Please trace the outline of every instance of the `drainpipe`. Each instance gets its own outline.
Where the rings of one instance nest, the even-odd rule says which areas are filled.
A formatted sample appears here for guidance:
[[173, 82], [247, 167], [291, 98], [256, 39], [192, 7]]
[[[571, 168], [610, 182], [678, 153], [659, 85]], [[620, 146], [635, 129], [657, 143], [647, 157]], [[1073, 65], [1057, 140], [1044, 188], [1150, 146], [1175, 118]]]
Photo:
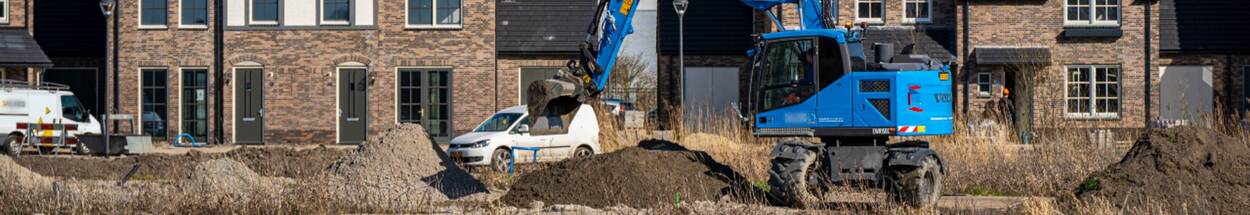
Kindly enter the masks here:
[[[972, 66], [971, 61], [969, 58], [970, 54], [969, 36], [970, 18], [969, 0], [964, 0], [962, 11], [963, 15], [962, 20], [963, 27], [961, 33], [963, 34], [962, 41], [962, 47], [963, 51], [962, 53], [963, 65], [960, 65], [960, 69], [965, 71], [970, 70]], [[968, 72], [963, 72], [951, 76], [956, 77], [961, 77], [963, 87], [962, 92], [964, 96], [963, 101], [963, 105], [961, 109], [964, 114], [968, 113], [969, 100], [967, 95], [968, 91], [968, 77], [967, 77]], [[959, 92], [954, 95], [958, 99]]]
[[1144, 98], [1145, 108], [1144, 118], [1145, 128], [1148, 129], [1152, 127], [1151, 123], [1152, 119], [1151, 117], [1152, 105], [1152, 71], [1153, 67], [1152, 56], [1152, 37], [1153, 37], [1151, 29], [1152, 25], [1151, 23], [1152, 15], [1151, 2], [1147, 1], [1144, 5], [1145, 10], [1144, 27], [1144, 54], [1145, 52], [1144, 61], [1144, 69], [1145, 73], [1144, 78], [1145, 88], [1144, 92], [1145, 94]]
[[214, 54], [214, 91], [214, 111], [215, 115], [214, 120], [214, 138], [217, 144], [224, 144], [224, 128], [223, 124], [224, 117], [223, 113], [224, 107], [224, 76], [223, 72], [224, 50], [224, 40], [223, 36], [224, 32], [223, 15], [223, 0], [215, 0], [214, 3]]
[[[123, 11], [115, 6], [112, 18], [112, 33], [113, 31], [112, 40], [112, 73], [111, 77], [112, 85], [111, 95], [112, 102], [110, 103], [111, 107], [105, 107], [113, 110], [107, 113], [114, 114], [119, 113], [118, 106], [119, 102], [118, 95], [119, 88], [117, 88], [118, 82], [119, 60], [119, 36], [121, 32], [119, 30], [119, 21]], [[108, 126], [110, 127], [117, 128], [115, 122], [113, 126]], [[107, 123], [113, 123], [110, 119], [110, 122], [104, 122]], [[141, 119], [141, 113], [139, 115], [140, 119]]]

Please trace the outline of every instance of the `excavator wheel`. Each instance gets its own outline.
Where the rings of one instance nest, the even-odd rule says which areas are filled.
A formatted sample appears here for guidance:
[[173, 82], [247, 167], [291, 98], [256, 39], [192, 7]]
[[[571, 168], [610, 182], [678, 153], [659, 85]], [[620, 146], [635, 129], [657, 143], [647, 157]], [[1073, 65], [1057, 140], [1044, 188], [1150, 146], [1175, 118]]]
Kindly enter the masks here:
[[891, 170], [886, 173], [885, 180], [886, 189], [890, 199], [896, 202], [905, 204], [909, 206], [917, 208], [930, 207], [936, 207], [940, 196], [942, 176], [940, 164], [935, 157], [929, 156], [922, 161], [920, 166], [903, 169]]
[[817, 156], [815, 152], [808, 151], [803, 159], [775, 158], [772, 162], [769, 172], [769, 184], [770, 188], [768, 194], [769, 199], [774, 205], [787, 206], [799, 208], [805, 208], [811, 206], [819, 201], [818, 195], [822, 193], [816, 181], [809, 181], [817, 166]]

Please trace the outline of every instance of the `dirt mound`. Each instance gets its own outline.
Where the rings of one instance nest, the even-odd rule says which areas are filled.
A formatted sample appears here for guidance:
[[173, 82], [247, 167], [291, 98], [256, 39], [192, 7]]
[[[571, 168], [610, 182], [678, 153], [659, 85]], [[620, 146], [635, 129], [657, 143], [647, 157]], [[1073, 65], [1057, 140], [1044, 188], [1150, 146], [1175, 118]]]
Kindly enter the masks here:
[[283, 192], [284, 185], [294, 182], [287, 179], [281, 179], [264, 177], [250, 169], [246, 164], [227, 158], [220, 158], [206, 161], [198, 164], [187, 181], [192, 185], [190, 188], [197, 193], [212, 194], [221, 194], [219, 195], [205, 195], [224, 197], [229, 200], [244, 202], [257, 198], [269, 197]]
[[393, 127], [374, 136], [355, 153], [345, 156], [332, 164], [328, 169], [327, 181], [339, 197], [347, 200], [381, 207], [410, 208], [424, 202], [434, 202], [460, 198], [477, 193], [486, 192], [485, 186], [455, 164], [443, 150], [431, 140], [423, 128], [419, 125], [406, 124]]
[[588, 158], [565, 160], [543, 170], [522, 176], [501, 200], [507, 204], [519, 207], [528, 207], [532, 201], [540, 201], [546, 204], [574, 204], [600, 208], [622, 204], [634, 207], [653, 207], [673, 203], [678, 200], [687, 201], [716, 200], [741, 188], [749, 187], [740, 175], [728, 167], [717, 162], [704, 152], [687, 150], [680, 145], [660, 140], [647, 140], [636, 146]]
[[52, 180], [48, 178], [31, 171], [28, 169], [19, 165], [7, 156], [0, 156], [0, 190], [22, 190], [26, 189], [43, 190], [49, 189], [52, 185]]
[[1126, 206], [1161, 206], [1175, 214], [1238, 214], [1250, 207], [1250, 195], [1245, 194], [1250, 190], [1250, 146], [1237, 139], [1205, 128], [1176, 128], [1151, 131], [1138, 140], [1122, 160], [1102, 171], [1093, 174], [1076, 189], [1076, 196], [1081, 199], [1104, 198], [1122, 208]]
[[260, 175], [270, 177], [309, 178], [323, 172], [329, 164], [351, 151], [321, 147], [301, 150], [277, 147], [243, 147], [224, 153], [203, 153], [194, 151], [183, 155], [151, 154], [109, 158], [78, 156], [22, 156], [15, 159], [17, 163], [39, 174], [51, 177], [103, 180], [118, 180], [136, 164], [142, 165], [135, 177], [141, 179], [185, 179], [190, 176], [196, 165], [201, 162], [221, 158], [230, 158], [243, 163]]

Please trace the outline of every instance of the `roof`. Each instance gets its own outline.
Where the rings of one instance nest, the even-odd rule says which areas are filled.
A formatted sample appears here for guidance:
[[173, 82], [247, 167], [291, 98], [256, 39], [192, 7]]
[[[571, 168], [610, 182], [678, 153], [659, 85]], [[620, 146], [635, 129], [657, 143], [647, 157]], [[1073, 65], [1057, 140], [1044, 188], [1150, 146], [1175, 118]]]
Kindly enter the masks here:
[[1246, 11], [1250, 11], [1250, 4], [1246, 4], [1246, 0], [1161, 0], [1159, 8], [1160, 12], [1159, 19], [1160, 50], [1166, 52], [1213, 53], [1250, 53], [1250, 40], [1245, 39], [1245, 35], [1250, 35], [1250, 19], [1246, 19]]
[[872, 47], [872, 43], [893, 43], [895, 48], [894, 52], [900, 52], [909, 45], [915, 44], [912, 54], [921, 54], [928, 55], [931, 59], [938, 60], [942, 62], [952, 62], [956, 61], [956, 38], [955, 31], [951, 28], [942, 28], [934, 27], [922, 29], [886, 27], [878, 27], [876, 28], [870, 28], [863, 35], [864, 52], [867, 57], [869, 62], [875, 62], [875, 53]]
[[763, 34], [762, 37], [767, 40], [771, 40], [780, 38], [801, 37], [806, 37], [819, 36], [824, 37], [833, 38], [839, 43], [845, 43], [846, 41], [847, 30], [843, 29], [817, 29], [815, 30], [789, 31], [785, 31], [769, 33]]
[[498, 39], [496, 46], [497, 52], [509, 54], [575, 54], [579, 52], [578, 45], [584, 39], [586, 30], [592, 20], [596, 9], [597, 1], [591, 0], [502, 0], [497, 3], [496, 15], [497, 35]]
[[52, 63], [26, 29], [0, 29], [0, 53], [4, 53], [0, 57], [0, 66], [19, 67], [51, 67]]
[[[737, 0], [698, 0], [688, 2], [688, 9], [684, 17], [684, 52], [688, 55], [722, 55], [745, 56], [747, 51], [754, 44], [751, 37], [753, 33], [753, 9]], [[679, 50], [679, 18], [671, 5], [673, 0], [658, 0], [658, 32], [659, 39], [658, 44], [660, 54], [677, 54]]]
[[1033, 63], [1050, 64], [1050, 52], [1049, 48], [1041, 47], [976, 47], [973, 52], [974, 58], [976, 63], [989, 65], [996, 64], [1022, 64]]

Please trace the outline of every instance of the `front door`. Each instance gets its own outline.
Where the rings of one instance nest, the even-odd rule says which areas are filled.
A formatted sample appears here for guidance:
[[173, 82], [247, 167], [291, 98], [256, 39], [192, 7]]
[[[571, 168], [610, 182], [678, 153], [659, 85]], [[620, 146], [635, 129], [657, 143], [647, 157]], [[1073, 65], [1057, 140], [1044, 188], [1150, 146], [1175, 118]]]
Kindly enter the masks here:
[[1169, 122], [1179, 124], [1196, 123], [1200, 124], [1202, 117], [1209, 115], [1213, 109], [1212, 66], [1168, 66], [1160, 68], [1161, 74], [1160, 117]]
[[263, 81], [263, 69], [236, 69], [234, 106], [235, 112], [235, 124], [234, 128], [235, 134], [235, 143], [240, 144], [263, 144], [264, 117], [263, 100], [264, 94]]
[[440, 143], [447, 143], [452, 136], [451, 131], [453, 110], [451, 108], [451, 83], [452, 69], [443, 69], [404, 68], [399, 70], [399, 84], [398, 88], [399, 104], [399, 123], [413, 123], [422, 125], [427, 131], [431, 138]]
[[338, 80], [338, 142], [341, 144], [358, 144], [363, 143], [366, 137], [367, 129], [367, 83], [366, 70], [362, 68], [358, 69], [340, 69]]

